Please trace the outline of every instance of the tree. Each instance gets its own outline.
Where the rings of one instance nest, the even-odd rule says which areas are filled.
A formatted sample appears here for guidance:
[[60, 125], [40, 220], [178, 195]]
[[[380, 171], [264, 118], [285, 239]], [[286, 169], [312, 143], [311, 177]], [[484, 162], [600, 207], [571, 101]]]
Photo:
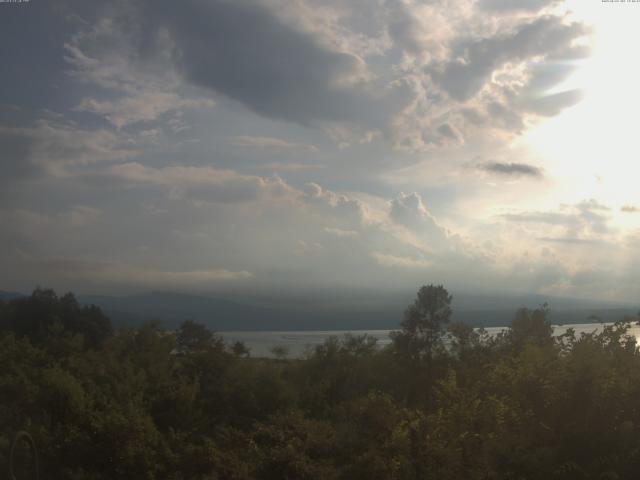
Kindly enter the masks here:
[[284, 360], [289, 356], [290, 350], [287, 346], [283, 345], [274, 345], [270, 350], [271, 353], [279, 360]]
[[442, 346], [442, 339], [445, 325], [449, 323], [452, 313], [451, 305], [452, 297], [443, 286], [428, 285], [423, 287], [418, 291], [416, 301], [406, 309], [401, 326], [403, 330], [390, 333], [396, 353], [415, 361], [430, 360], [438, 348]]
[[553, 344], [553, 329], [548, 319], [550, 311], [547, 302], [540, 307], [532, 311], [526, 308], [522, 308], [517, 311], [514, 319], [511, 324], [508, 337], [513, 347], [518, 350], [522, 349], [528, 342], [540, 346], [547, 346]]
[[234, 355], [240, 357], [248, 358], [250, 355], [250, 350], [243, 341], [235, 341], [231, 346], [231, 350]]
[[220, 349], [224, 347], [222, 340], [212, 332], [204, 325], [191, 320], [188, 320], [183, 322], [177, 332], [177, 336], [176, 341], [178, 350], [182, 353], [194, 353], [203, 352], [213, 348]]
[[11, 300], [6, 306], [0, 325], [0, 329], [12, 331], [18, 336], [28, 338], [32, 343], [50, 344], [52, 334], [59, 335], [61, 331], [76, 335], [81, 335], [84, 340], [84, 345], [89, 348], [98, 349], [113, 332], [111, 321], [103, 313], [100, 308], [94, 305], [87, 306], [80, 304], [72, 293], [68, 293], [60, 297], [51, 289], [36, 288], [29, 297], [22, 297]]

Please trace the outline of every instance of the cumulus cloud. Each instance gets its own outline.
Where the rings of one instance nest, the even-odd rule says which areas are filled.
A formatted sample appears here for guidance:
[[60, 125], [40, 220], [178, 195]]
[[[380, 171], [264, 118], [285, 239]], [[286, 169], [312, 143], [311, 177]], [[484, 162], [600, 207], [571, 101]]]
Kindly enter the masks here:
[[446, 237], [446, 230], [441, 227], [433, 216], [429, 212], [423, 202], [421, 196], [415, 192], [410, 194], [400, 193], [398, 197], [390, 202], [390, 218], [396, 223], [404, 226], [410, 229], [426, 230], [439, 234], [437, 236]]
[[462, 243], [459, 237], [440, 224], [437, 220], [428, 210], [424, 204], [419, 193], [406, 194], [401, 192], [398, 197], [390, 202], [389, 219], [393, 225], [402, 227], [403, 231], [396, 232], [397, 239], [413, 246], [421, 252], [430, 254], [447, 252], [457, 250], [461, 253], [465, 251], [470, 252], [469, 246]]
[[621, 211], [624, 213], [640, 213], [640, 207], [639, 207], [632, 205], [623, 205], [625, 206], [621, 207]]

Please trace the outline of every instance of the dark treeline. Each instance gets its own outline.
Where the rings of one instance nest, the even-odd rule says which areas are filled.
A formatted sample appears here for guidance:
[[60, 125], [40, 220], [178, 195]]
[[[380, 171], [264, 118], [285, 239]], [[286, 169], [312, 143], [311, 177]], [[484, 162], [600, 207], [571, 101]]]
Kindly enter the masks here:
[[299, 360], [254, 359], [241, 343], [230, 345], [202, 325], [187, 320], [176, 332], [165, 332], [152, 322], [136, 329], [114, 329], [99, 308], [80, 306], [71, 293], [60, 297], [50, 290], [36, 290], [31, 296], [0, 303], [0, 465], [7, 465], [11, 439], [17, 430], [27, 430], [34, 438], [41, 452], [43, 479], [386, 479], [631, 479], [640, 473], [640, 355], [635, 338], [627, 334], [632, 319], [599, 329], [599, 333], [553, 337], [546, 305], [536, 310], [518, 310], [508, 331], [493, 337], [466, 325], [450, 323], [452, 298], [442, 286], [421, 287], [414, 304], [409, 306], [390, 347], [380, 348], [370, 336], [331, 338]]

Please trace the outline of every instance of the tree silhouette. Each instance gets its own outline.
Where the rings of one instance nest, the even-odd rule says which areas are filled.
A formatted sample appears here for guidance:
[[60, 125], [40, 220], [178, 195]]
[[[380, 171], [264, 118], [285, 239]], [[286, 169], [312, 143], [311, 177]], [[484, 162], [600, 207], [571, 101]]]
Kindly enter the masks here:
[[451, 305], [452, 297], [443, 286], [428, 285], [423, 287], [418, 291], [416, 301], [406, 309], [401, 325], [402, 331], [392, 332], [391, 336], [395, 349], [400, 355], [415, 361], [430, 360], [438, 348], [442, 346], [442, 339], [445, 325], [449, 323], [452, 313]]

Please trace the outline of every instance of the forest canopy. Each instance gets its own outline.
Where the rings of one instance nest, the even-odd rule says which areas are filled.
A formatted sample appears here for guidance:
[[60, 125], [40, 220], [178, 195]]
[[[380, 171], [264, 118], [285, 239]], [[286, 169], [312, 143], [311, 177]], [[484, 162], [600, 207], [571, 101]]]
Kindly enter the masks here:
[[80, 305], [72, 294], [57, 296], [52, 290], [36, 289], [31, 296], [0, 303], [0, 465], [8, 465], [10, 446], [15, 433], [24, 429], [34, 438], [40, 453], [43, 478], [52, 479], [388, 479], [634, 479], [640, 468], [640, 353], [629, 328], [637, 318], [601, 326], [596, 333], [554, 335], [547, 306], [516, 311], [511, 327], [494, 337], [467, 325], [450, 322], [454, 301], [443, 286], [422, 286], [386, 347], [379, 346], [374, 338], [349, 334], [331, 338], [307, 352], [303, 358], [253, 358], [243, 343], [229, 343], [199, 323], [187, 321], [176, 331], [166, 331], [152, 321], [139, 328], [114, 328], [98, 307]]

